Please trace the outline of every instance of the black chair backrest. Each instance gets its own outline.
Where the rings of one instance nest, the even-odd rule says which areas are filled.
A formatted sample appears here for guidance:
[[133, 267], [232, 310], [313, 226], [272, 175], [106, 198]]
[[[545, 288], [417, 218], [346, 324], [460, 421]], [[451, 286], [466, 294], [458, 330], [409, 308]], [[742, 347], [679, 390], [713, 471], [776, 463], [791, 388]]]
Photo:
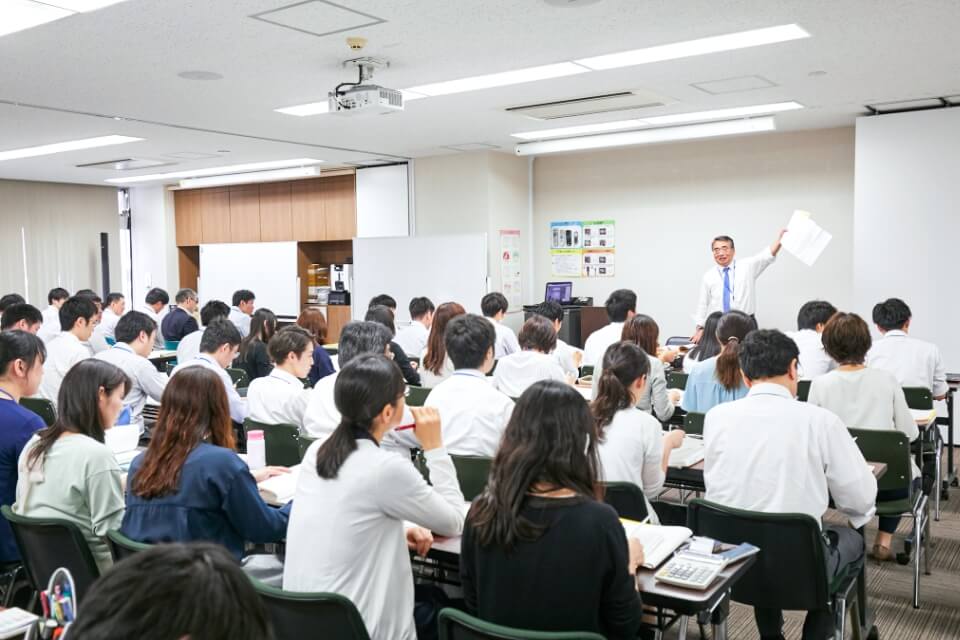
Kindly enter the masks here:
[[642, 490], [636, 484], [625, 482], [604, 482], [604, 502], [614, 508], [620, 517], [638, 521], [642, 521], [647, 518], [648, 514], [647, 504]]
[[931, 410], [934, 406], [934, 402], [931, 390], [925, 387], [903, 387], [903, 391], [909, 408], [919, 410]]
[[347, 598], [341, 595], [330, 593], [306, 593], [285, 591], [271, 587], [254, 580], [254, 585], [266, 608], [272, 624], [275, 640], [300, 640], [314, 633], [319, 637], [340, 640], [369, 640], [369, 636], [362, 619], [354, 604]]
[[797, 397], [798, 401], [807, 402], [810, 390], [811, 382], [810, 380], [799, 380], [798, 383], [797, 393]]
[[49, 400], [41, 398], [29, 398], [25, 397], [20, 400], [20, 405], [41, 417], [47, 426], [51, 426], [56, 420], [57, 415], [54, 404]]
[[685, 390], [688, 377], [688, 374], [681, 371], [670, 371], [666, 373], [667, 388], [672, 389], [676, 389]]
[[887, 463], [886, 473], [878, 480], [878, 490], [910, 490], [912, 478], [912, 458], [910, 442], [906, 435], [901, 432], [890, 429], [884, 430], [856, 429], [848, 429], [866, 461]]
[[3, 505], [0, 511], [10, 523], [28, 578], [33, 588], [39, 591], [46, 589], [51, 575], [59, 568], [64, 567], [69, 570], [75, 580], [77, 603], [81, 602], [84, 595], [100, 574], [92, 553], [83, 534], [75, 524], [64, 520], [48, 518], [34, 518], [15, 514], [9, 506]]
[[691, 342], [689, 336], [671, 336], [665, 341], [665, 346], [669, 347], [674, 346], [688, 346]]
[[696, 534], [735, 544], [746, 542], [761, 548], [756, 562], [733, 587], [732, 596], [735, 601], [756, 607], [791, 610], [818, 610], [827, 608], [830, 599], [824, 546], [818, 521], [806, 514], [766, 514], [735, 509], [695, 498], [688, 505], [688, 526]]

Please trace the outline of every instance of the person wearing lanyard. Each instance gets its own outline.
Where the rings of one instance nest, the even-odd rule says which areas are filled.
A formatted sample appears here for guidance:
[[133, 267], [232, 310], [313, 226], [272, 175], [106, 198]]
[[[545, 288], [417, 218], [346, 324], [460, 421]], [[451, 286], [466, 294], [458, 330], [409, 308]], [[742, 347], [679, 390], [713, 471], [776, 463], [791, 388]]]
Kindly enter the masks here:
[[706, 317], [714, 311], [726, 312], [736, 309], [754, 317], [756, 309], [756, 297], [755, 290], [757, 277], [774, 262], [781, 247], [781, 241], [786, 230], [780, 231], [776, 240], [759, 254], [739, 261], [735, 259], [735, 242], [730, 236], [722, 235], [714, 238], [711, 245], [716, 267], [710, 269], [703, 276], [697, 308], [694, 316], [696, 327], [690, 341], [697, 343], [701, 338]]

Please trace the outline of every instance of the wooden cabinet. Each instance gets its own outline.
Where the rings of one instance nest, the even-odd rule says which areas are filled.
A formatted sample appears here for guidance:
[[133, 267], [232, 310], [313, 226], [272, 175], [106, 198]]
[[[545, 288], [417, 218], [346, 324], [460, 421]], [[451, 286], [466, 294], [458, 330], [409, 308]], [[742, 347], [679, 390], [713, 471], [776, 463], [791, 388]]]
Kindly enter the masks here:
[[260, 188], [257, 184], [252, 186], [234, 187], [229, 188], [230, 242], [261, 242], [261, 223]]
[[289, 241], [294, 239], [291, 208], [292, 186], [290, 182], [266, 183], [260, 185], [260, 240], [264, 242], [281, 241]]
[[355, 175], [351, 174], [326, 178], [319, 180], [322, 190], [324, 207], [326, 240], [350, 240], [356, 235], [356, 212]]
[[197, 205], [200, 211], [202, 223], [202, 243], [218, 243], [231, 242], [229, 191], [225, 188], [198, 190]]
[[324, 189], [322, 185], [325, 179], [305, 180], [292, 182], [291, 207], [293, 234], [293, 239], [301, 241], [311, 241], [326, 240], [325, 212], [324, 201]]
[[174, 192], [176, 246], [195, 246], [202, 243], [202, 227], [200, 210], [197, 204], [199, 192], [190, 190], [178, 191]]
[[331, 305], [326, 307], [328, 329], [326, 338], [328, 343], [335, 343], [339, 342], [340, 334], [342, 329], [351, 319], [351, 306], [345, 306]]

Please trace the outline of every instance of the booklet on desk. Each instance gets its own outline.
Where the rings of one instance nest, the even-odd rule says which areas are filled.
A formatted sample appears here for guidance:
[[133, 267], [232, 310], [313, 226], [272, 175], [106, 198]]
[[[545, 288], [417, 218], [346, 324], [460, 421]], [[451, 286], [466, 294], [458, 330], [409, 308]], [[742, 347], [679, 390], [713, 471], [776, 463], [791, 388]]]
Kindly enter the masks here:
[[669, 461], [669, 466], [676, 468], [686, 468], [696, 464], [704, 459], [704, 444], [702, 439], [693, 436], [689, 436], [684, 438], [682, 445], [670, 452]]
[[288, 503], [293, 499], [298, 481], [300, 469], [300, 465], [290, 467], [290, 473], [282, 474], [269, 478], [258, 484], [259, 492], [264, 501], [270, 504], [281, 505]]
[[644, 562], [642, 566], [652, 570], [658, 566], [692, 536], [692, 531], [686, 527], [657, 525], [642, 523], [632, 520], [621, 518], [627, 537], [636, 539], [642, 544], [644, 552]]

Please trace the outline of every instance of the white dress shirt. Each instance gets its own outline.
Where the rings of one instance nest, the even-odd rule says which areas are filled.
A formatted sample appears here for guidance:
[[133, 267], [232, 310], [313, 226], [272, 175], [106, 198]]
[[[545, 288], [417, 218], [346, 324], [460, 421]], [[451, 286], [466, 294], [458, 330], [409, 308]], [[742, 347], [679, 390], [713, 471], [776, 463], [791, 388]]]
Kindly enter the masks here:
[[893, 374], [902, 387], [924, 387], [930, 389], [935, 397], [944, 396], [948, 390], [945, 369], [938, 349], [936, 345], [908, 336], [904, 331], [892, 330], [874, 342], [867, 356], [866, 365], [870, 368], [883, 369]]
[[414, 585], [409, 552], [405, 538], [405, 520], [445, 536], [456, 536], [462, 534], [464, 519], [464, 498], [460, 490], [453, 464], [445, 449], [430, 450], [424, 454], [432, 483], [432, 488], [409, 461], [380, 448], [371, 440], [357, 440], [357, 449], [349, 454], [334, 479], [323, 479], [316, 472], [316, 456], [321, 442], [312, 443], [305, 455], [288, 525], [282, 589], [291, 591], [338, 593], [348, 598], [356, 605], [372, 640], [416, 640], [414, 617]]
[[157, 339], [162, 346], [164, 339], [161, 328], [162, 319], [168, 312], [168, 307], [165, 306], [160, 313], [155, 312], [152, 307], [144, 303], [138, 310], [146, 315], [156, 322], [158, 335], [157, 334]]
[[84, 344], [91, 350], [92, 354], [97, 354], [108, 350], [112, 347], [106, 340], [106, 336], [105, 331], [99, 323], [94, 329], [89, 340], [89, 341]]
[[421, 386], [428, 388], [432, 388], [437, 386], [452, 375], [455, 369], [453, 364], [448, 355], [445, 356], [444, 361], [439, 374], [433, 372], [427, 369], [423, 364], [427, 354], [425, 350], [421, 355], [421, 365], [418, 371], [421, 379]]
[[506, 356], [521, 351], [517, 336], [513, 330], [500, 322], [488, 317], [487, 319], [494, 325], [496, 336], [496, 340], [494, 350], [494, 356], [496, 360]]
[[621, 341], [621, 337], [623, 329], [623, 322], [612, 322], [590, 334], [587, 339], [584, 345], [583, 365], [596, 367], [602, 363], [603, 356], [607, 348], [611, 345]]
[[553, 354], [564, 373], [578, 378], [579, 373], [579, 369], [576, 364], [575, 359], [575, 355], [578, 351], [582, 353], [582, 351], [566, 343], [558, 338], [556, 346]]
[[195, 358], [189, 361], [179, 363], [171, 373], [171, 377], [187, 367], [196, 366], [202, 366], [217, 373], [224, 385], [228, 397], [231, 419], [235, 422], [242, 424], [248, 416], [248, 407], [245, 399], [240, 396], [226, 370], [209, 354], [201, 353]]
[[116, 366], [126, 373], [131, 380], [132, 386], [124, 400], [124, 406], [131, 409], [131, 424], [138, 424], [142, 432], [143, 428], [142, 412], [148, 397], [159, 402], [169, 379], [166, 375], [158, 371], [154, 365], [146, 358], [135, 353], [128, 343], [117, 343], [112, 348], [97, 354], [96, 358], [112, 364]]
[[426, 348], [429, 335], [429, 329], [420, 322], [415, 320], [411, 324], [401, 329], [395, 336], [394, 340], [406, 354], [415, 355], [421, 354]]
[[178, 362], [185, 362], [194, 359], [200, 352], [200, 345], [204, 331], [202, 328], [183, 337], [177, 347], [176, 354]]
[[60, 387], [67, 372], [77, 363], [93, 355], [87, 346], [76, 337], [72, 332], [62, 332], [47, 345], [47, 354], [43, 366], [43, 375], [37, 396], [50, 400], [56, 404]]
[[494, 388], [488, 377], [478, 370], [462, 369], [456, 371], [446, 380], [432, 390], [423, 405], [437, 408], [440, 413], [443, 441], [448, 451], [453, 454], [489, 457], [493, 457], [499, 447], [500, 441], [514, 408], [514, 401], [502, 392]]
[[37, 335], [46, 345], [61, 332], [61, 327], [59, 317], [59, 309], [51, 304], [42, 313], [43, 323]]
[[647, 510], [652, 522], [658, 521], [649, 500], [658, 496], [665, 482], [665, 474], [662, 467], [663, 449], [663, 431], [660, 423], [651, 415], [632, 407], [628, 407], [617, 412], [611, 423], [604, 428], [604, 436], [598, 447], [601, 466], [600, 477], [604, 482], [627, 482], [638, 486], [643, 492], [648, 501]]
[[240, 333], [241, 337], [245, 337], [249, 334], [251, 322], [251, 316], [244, 313], [237, 307], [232, 306], [228, 318], [236, 327]]
[[246, 396], [249, 409], [249, 417], [253, 420], [268, 424], [291, 424], [299, 426], [303, 425], [305, 412], [311, 397], [311, 390], [304, 389], [303, 382], [287, 371], [274, 367], [270, 374], [253, 380], [250, 384]]
[[821, 334], [811, 329], [804, 329], [794, 332], [790, 332], [786, 334], [796, 343], [799, 350], [799, 372], [801, 380], [812, 380], [833, 370], [837, 367], [837, 363], [826, 353], [823, 347]]
[[320, 379], [309, 393], [308, 403], [306, 407], [302, 423], [305, 434], [312, 438], [325, 439], [334, 431], [341, 421], [341, 415], [335, 404], [334, 397], [334, 386], [340, 371], [335, 372]]
[[[636, 405], [637, 410], [648, 413], [652, 411], [656, 418], [663, 422], [667, 422], [674, 415], [676, 408], [668, 392], [664, 366], [657, 357], [647, 354], [650, 369], [647, 375], [646, 382]], [[599, 382], [602, 373], [602, 365], [599, 363], [595, 366], [591, 386], [591, 398], [597, 398]]]
[[110, 338], [115, 338], [115, 332], [116, 326], [121, 317], [114, 312], [109, 306], [103, 310], [99, 326], [102, 330], [103, 335]]
[[[731, 286], [730, 301], [730, 308], [752, 315], [756, 313], [756, 278], [777, 259], [767, 247], [757, 255], [747, 258], [734, 260], [729, 267], [729, 278]], [[703, 326], [706, 318], [711, 312], [723, 310], [724, 268], [716, 264], [703, 275], [697, 307], [694, 317], [697, 326]]]
[[527, 350], [511, 354], [499, 360], [493, 375], [493, 382], [495, 387], [511, 398], [518, 398], [528, 387], [541, 380], [557, 380], [566, 383], [566, 376], [553, 354], [546, 354], [531, 350]]
[[848, 516], [854, 526], [863, 526], [874, 515], [877, 483], [868, 465], [842, 420], [826, 409], [795, 400], [784, 386], [772, 383], [758, 383], [753, 386], [745, 398], [716, 406], [707, 413], [704, 428], [705, 457], [704, 476], [707, 500], [735, 508], [768, 513], [806, 513], [820, 522], [832, 497], [837, 508]]

